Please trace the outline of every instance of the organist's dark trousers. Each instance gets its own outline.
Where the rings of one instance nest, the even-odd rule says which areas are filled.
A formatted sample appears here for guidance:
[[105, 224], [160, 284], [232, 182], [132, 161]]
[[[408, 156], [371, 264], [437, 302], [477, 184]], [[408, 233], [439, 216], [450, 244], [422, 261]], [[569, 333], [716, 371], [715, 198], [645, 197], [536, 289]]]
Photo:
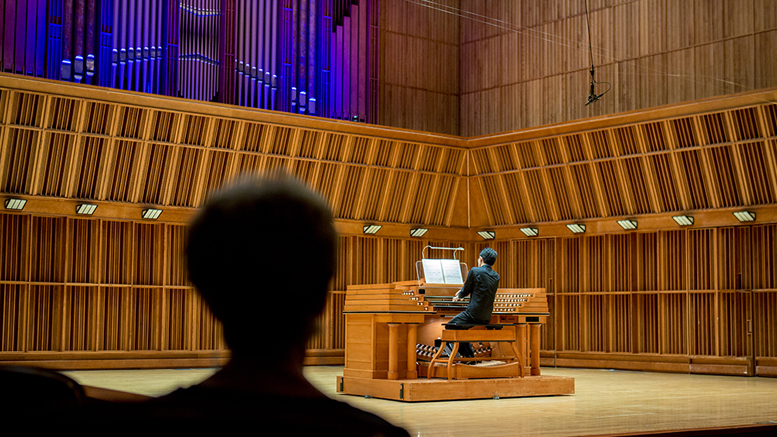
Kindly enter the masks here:
[[[472, 327], [470, 326], [456, 326], [459, 324], [488, 324], [490, 321], [484, 323], [471, 317], [466, 311], [463, 311], [446, 324], [446, 329], [453, 330], [466, 330]], [[469, 342], [460, 342], [459, 353], [464, 357], [470, 358], [474, 357], [474, 350]]]

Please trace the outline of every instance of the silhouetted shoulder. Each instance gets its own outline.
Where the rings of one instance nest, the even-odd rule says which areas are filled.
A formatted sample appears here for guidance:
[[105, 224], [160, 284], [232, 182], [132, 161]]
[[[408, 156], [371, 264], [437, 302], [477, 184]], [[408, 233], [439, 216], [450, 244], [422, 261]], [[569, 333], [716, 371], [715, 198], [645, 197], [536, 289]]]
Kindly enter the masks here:
[[347, 404], [326, 397], [314, 398], [301, 398], [266, 396], [249, 393], [195, 386], [185, 389], [180, 389], [168, 395], [139, 404], [106, 405], [93, 410], [89, 415], [101, 422], [124, 423], [126, 430], [167, 429], [179, 432], [201, 432], [205, 430], [216, 430], [221, 432], [247, 434], [288, 433], [295, 436], [304, 433], [321, 433], [325, 435], [378, 437], [409, 436], [407, 431], [390, 423], [376, 415], [362, 411]]

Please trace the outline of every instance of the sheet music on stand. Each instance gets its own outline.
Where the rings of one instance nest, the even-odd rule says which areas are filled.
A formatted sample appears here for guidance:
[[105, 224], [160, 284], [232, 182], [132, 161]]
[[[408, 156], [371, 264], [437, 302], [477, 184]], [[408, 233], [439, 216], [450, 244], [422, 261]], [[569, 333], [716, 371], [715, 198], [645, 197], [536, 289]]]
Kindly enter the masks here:
[[423, 259], [422, 262], [425, 282], [429, 284], [463, 284], [463, 280], [460, 263], [457, 259]]
[[[461, 262], [457, 257], [457, 253], [465, 249], [462, 247], [434, 247], [428, 244], [422, 251], [421, 260], [416, 261], [416, 270], [419, 286], [423, 283], [430, 284], [452, 285], [461, 286], [464, 282], [463, 278], [468, 270], [466, 263]], [[434, 259], [426, 258], [426, 249], [449, 251], [453, 251], [453, 259], [442, 259], [438, 258]]]

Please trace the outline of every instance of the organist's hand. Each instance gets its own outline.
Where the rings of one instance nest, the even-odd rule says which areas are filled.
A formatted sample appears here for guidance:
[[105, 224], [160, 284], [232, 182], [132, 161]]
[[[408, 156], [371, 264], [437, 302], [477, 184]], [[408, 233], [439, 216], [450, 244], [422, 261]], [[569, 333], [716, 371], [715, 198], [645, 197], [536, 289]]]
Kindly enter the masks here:
[[457, 296], [459, 295], [454, 295], [453, 300], [452, 298], [452, 302], [457, 302], [461, 299]]

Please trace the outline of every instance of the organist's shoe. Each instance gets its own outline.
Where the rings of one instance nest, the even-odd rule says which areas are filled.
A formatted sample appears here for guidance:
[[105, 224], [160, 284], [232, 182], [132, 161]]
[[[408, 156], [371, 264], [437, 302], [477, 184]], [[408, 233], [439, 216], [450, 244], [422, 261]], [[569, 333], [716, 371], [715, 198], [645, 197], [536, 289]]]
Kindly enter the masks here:
[[[441, 357], [446, 358], [450, 357], [450, 353], [452, 352], [452, 347], [451, 343], [447, 343]], [[457, 358], [461, 358], [462, 356], [460, 352], [457, 352], [456, 356]]]

